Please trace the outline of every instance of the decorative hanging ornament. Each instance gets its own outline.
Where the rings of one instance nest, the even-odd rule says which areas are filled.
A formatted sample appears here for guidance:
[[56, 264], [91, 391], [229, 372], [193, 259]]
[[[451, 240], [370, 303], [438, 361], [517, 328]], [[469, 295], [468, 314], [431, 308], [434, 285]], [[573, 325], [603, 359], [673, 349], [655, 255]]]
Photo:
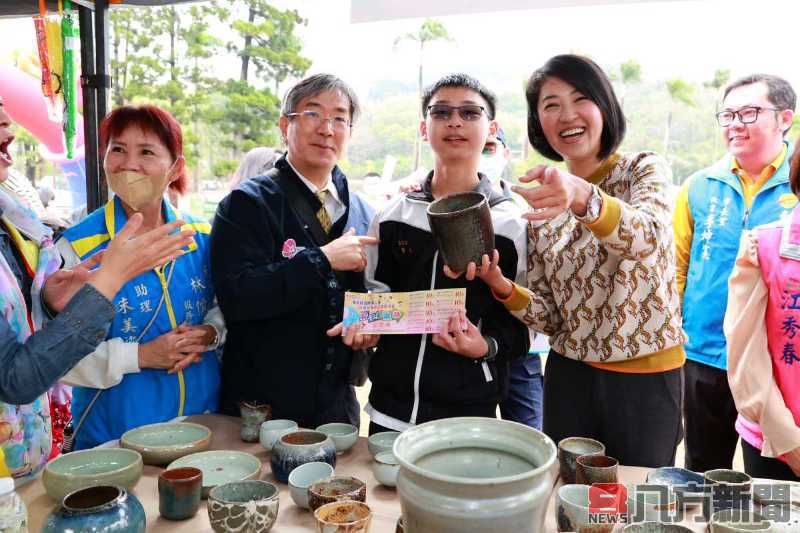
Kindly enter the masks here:
[[65, 0], [62, 21], [63, 53], [63, 91], [65, 108], [64, 119], [64, 134], [67, 159], [73, 159], [74, 154], [76, 131], [77, 107], [76, 55], [79, 50], [79, 36], [78, 29], [74, 23], [74, 15], [70, 0]]
[[39, 16], [33, 18], [36, 32], [38, 54], [40, 63], [42, 91], [45, 97], [48, 98], [51, 108], [55, 106], [55, 94], [53, 90], [47, 42], [46, 17], [46, 7], [45, 0], [39, 0]]

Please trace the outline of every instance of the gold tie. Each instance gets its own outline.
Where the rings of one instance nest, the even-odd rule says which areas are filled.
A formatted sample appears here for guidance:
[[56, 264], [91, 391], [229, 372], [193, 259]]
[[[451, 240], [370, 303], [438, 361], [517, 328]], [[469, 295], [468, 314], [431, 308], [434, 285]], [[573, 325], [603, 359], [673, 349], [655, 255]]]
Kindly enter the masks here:
[[321, 190], [316, 193], [317, 197], [322, 204], [319, 210], [317, 211], [316, 216], [326, 234], [329, 233], [332, 226], [331, 218], [325, 206], [325, 201], [328, 191], [326, 190]]

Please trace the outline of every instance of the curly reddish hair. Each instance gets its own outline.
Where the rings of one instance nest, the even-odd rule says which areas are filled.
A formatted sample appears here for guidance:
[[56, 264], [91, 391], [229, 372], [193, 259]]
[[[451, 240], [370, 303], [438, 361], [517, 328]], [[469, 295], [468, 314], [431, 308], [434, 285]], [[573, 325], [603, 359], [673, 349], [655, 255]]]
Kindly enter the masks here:
[[[135, 106], [127, 105], [116, 108], [103, 118], [100, 125], [99, 139], [101, 153], [106, 153], [109, 141], [114, 137], [121, 135], [124, 130], [132, 126], [137, 126], [143, 131], [155, 134], [166, 147], [175, 161], [183, 155], [183, 138], [181, 126], [171, 113], [154, 105], [145, 105]], [[189, 180], [185, 164], [181, 165], [176, 179], [170, 183], [169, 187], [182, 195], [188, 190]]]

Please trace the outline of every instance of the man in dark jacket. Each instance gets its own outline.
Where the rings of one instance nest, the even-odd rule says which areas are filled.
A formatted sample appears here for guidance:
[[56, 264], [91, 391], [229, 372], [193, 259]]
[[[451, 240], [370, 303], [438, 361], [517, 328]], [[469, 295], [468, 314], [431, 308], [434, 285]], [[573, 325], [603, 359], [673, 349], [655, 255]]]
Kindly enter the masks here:
[[354, 91], [340, 79], [326, 74], [309, 77], [291, 89], [286, 96], [279, 124], [288, 151], [267, 174], [244, 182], [219, 204], [212, 232], [212, 273], [228, 332], [223, 358], [221, 407], [224, 413], [238, 414], [237, 403], [243, 400], [271, 404], [274, 417], [296, 420], [301, 426], [310, 427], [329, 422], [347, 422], [358, 425], [359, 409], [349, 378], [353, 350], [369, 344], [371, 335], [327, 336], [326, 331], [341, 321], [345, 290], [364, 291], [363, 272], [366, 265], [365, 246], [378, 241], [345, 229], [350, 202], [347, 179], [335, 164], [344, 153], [359, 106]]

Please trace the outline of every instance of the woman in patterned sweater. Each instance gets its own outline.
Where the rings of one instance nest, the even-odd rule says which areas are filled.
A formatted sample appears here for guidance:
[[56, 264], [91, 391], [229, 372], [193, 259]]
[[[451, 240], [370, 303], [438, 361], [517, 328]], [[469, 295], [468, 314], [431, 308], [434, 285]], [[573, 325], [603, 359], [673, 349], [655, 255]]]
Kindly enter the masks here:
[[538, 152], [552, 160], [565, 162], [566, 170], [540, 164], [520, 180], [535, 187], [515, 187], [534, 210], [524, 215], [530, 222], [527, 290], [505, 279], [486, 259], [478, 272], [510, 310], [533, 329], [549, 335], [552, 349], [547, 361], [544, 385], [544, 431], [556, 441], [569, 436], [593, 437], [605, 443], [608, 454], [625, 464], [655, 467], [674, 464], [675, 449], [681, 438], [682, 366], [685, 359], [675, 269], [671, 213], [666, 194], [672, 171], [662, 157], [650, 152], [621, 155], [616, 152], [625, 134], [625, 118], [606, 74], [590, 59], [572, 55], [559, 55], [532, 74], [527, 89], [529, 139]]

